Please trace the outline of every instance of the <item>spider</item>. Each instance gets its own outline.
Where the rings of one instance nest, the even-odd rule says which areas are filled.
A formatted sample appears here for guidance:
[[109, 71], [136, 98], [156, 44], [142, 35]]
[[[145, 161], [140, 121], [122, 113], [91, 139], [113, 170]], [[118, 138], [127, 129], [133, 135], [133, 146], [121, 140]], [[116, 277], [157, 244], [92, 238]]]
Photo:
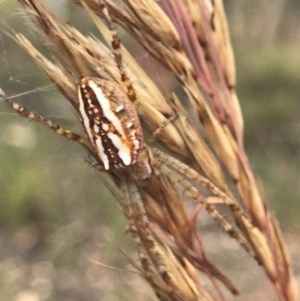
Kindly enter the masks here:
[[[164, 263], [164, 254], [151, 228], [149, 219], [143, 198], [144, 194], [142, 190], [146, 187], [147, 194], [151, 188], [147, 190], [148, 183], [152, 183], [157, 178], [166, 177], [172, 184], [184, 190], [189, 197], [195, 200], [207, 210], [210, 214], [230, 236], [237, 240], [249, 253], [253, 252], [246, 242], [240, 235], [220, 214], [211, 203], [207, 202], [195, 185], [199, 184], [218, 197], [232, 210], [241, 210], [234, 200], [223, 192], [210, 181], [188, 166], [160, 150], [149, 146], [144, 139], [142, 129], [134, 104], [137, 99], [136, 92], [124, 67], [122, 53], [121, 44], [116, 31], [113, 27], [111, 18], [106, 3], [102, 0], [100, 4], [101, 10], [111, 34], [112, 40], [112, 49], [124, 89], [109, 80], [83, 75], [78, 85], [78, 110], [87, 138], [65, 129], [40, 115], [30, 111], [13, 101], [2, 93], [3, 98], [20, 115], [44, 124], [56, 133], [80, 144], [85, 148], [96, 162], [95, 166], [98, 170], [108, 172], [118, 182], [121, 192], [123, 210], [129, 222], [129, 230], [136, 244], [143, 270], [147, 276], [158, 275], [167, 286], [172, 286], [172, 275]], [[167, 124], [163, 124], [155, 133], [160, 131]], [[234, 291], [233, 287], [228, 283], [229, 288]]]

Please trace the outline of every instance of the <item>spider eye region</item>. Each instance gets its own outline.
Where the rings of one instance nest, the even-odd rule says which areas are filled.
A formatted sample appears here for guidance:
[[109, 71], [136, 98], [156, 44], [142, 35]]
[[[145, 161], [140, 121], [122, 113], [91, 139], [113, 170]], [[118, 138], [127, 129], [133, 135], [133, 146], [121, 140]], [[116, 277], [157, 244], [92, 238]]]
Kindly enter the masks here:
[[86, 133], [95, 151], [101, 160], [106, 170], [112, 170], [125, 168], [136, 163], [139, 152], [142, 142], [142, 132], [138, 117], [132, 104], [128, 99], [126, 94], [117, 86], [105, 80], [86, 76], [82, 78], [78, 88], [79, 110]]

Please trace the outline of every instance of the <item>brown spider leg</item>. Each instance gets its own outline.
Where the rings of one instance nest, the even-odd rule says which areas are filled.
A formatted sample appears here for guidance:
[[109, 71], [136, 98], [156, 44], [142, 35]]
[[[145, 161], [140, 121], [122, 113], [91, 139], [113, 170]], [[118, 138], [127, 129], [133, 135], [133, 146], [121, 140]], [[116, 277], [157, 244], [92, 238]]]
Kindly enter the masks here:
[[196, 171], [190, 167], [175, 158], [168, 155], [157, 149], [152, 149], [153, 153], [163, 161], [166, 165], [171, 167], [172, 169], [176, 170], [190, 180], [196, 183], [198, 183], [210, 191], [215, 195], [221, 198], [226, 205], [230, 206], [236, 203], [235, 202], [230, 196], [229, 196], [220, 189], [208, 179], [203, 176], [202, 176]]
[[245, 213], [241, 207], [235, 202], [233, 198], [225, 193], [220, 189], [212, 182], [208, 179], [202, 176], [196, 171], [190, 167], [175, 158], [170, 156], [164, 153], [157, 149], [152, 149], [153, 153], [160, 157], [162, 162], [166, 165], [171, 167], [171, 169], [175, 170], [179, 173], [183, 174], [185, 177], [193, 182], [201, 185], [218, 197], [222, 200], [224, 204], [228, 206], [230, 210], [234, 213], [235, 216], [239, 216], [241, 219], [249, 221], [249, 217]]
[[[176, 282], [173, 274], [174, 268], [181, 271], [180, 275], [183, 276], [183, 281], [189, 282], [189, 277], [187, 272], [167, 246], [158, 244], [153, 236], [141, 197], [135, 184], [127, 182], [129, 191], [130, 199], [133, 200], [131, 204], [133, 219], [133, 225], [132, 230], [137, 237], [136, 243], [139, 243], [140, 251], [144, 261], [143, 266], [147, 273], [147, 278], [151, 284], [155, 292], [161, 300], [185, 300], [180, 289], [178, 291], [178, 283]], [[218, 273], [219, 279], [231, 289], [233, 287], [230, 281], [228, 285], [227, 278], [220, 278], [220, 274]], [[192, 292], [197, 295], [196, 291]], [[151, 268], [152, 265], [155, 268]], [[234, 290], [236, 292], [235, 287]]]
[[[189, 176], [193, 171], [193, 175], [198, 173], [189, 167], [182, 163], [176, 159], [154, 148], [153, 151], [154, 157], [158, 158], [161, 162], [161, 168], [164, 173], [168, 174], [170, 178], [174, 180], [183, 188], [185, 192], [188, 196], [201, 204], [206, 210], [218, 223], [221, 227], [230, 237], [234, 239], [249, 253], [254, 256], [252, 249], [249, 245], [236, 229], [228, 222], [224, 218], [214, 207], [212, 204], [208, 203], [204, 197], [199, 193], [198, 189], [193, 186], [189, 181], [184, 178], [184, 177], [185, 175], [188, 179], [193, 180], [198, 179], [195, 177], [190, 178]], [[222, 192], [207, 179], [199, 175], [202, 181], [197, 183], [201, 184], [208, 189], [208, 187], [214, 187], [212, 192], [215, 193], [215, 191]], [[190, 170], [188, 174], [184, 173], [185, 170]], [[176, 168], [179, 166], [181, 168]], [[233, 201], [229, 203], [232, 204]], [[221, 194], [223, 196], [224, 193]], [[202, 184], [205, 183], [206, 185]]]
[[147, 144], [149, 144], [156, 140], [157, 137], [159, 136], [166, 126], [168, 126], [170, 123], [178, 118], [178, 116], [177, 114], [173, 114], [173, 115], [169, 117], [160, 124], [154, 132], [152, 132], [151, 136], [148, 140], [147, 138]]
[[250, 246], [236, 229], [227, 221], [224, 218], [214, 207], [212, 204], [207, 202], [207, 201], [190, 182], [189, 182], [182, 177], [172, 174], [173, 177], [175, 177], [179, 185], [182, 187], [189, 197], [200, 203], [206, 210], [219, 224], [223, 229], [229, 236], [237, 241], [247, 252], [253, 256], [254, 256], [253, 252]]
[[107, 28], [108, 28], [111, 34], [112, 38], [111, 44], [113, 49], [113, 52], [115, 59], [118, 70], [119, 69], [121, 77], [121, 80], [125, 87], [127, 91], [127, 95], [130, 100], [133, 104], [137, 99], [136, 92], [125, 69], [123, 61], [123, 57], [122, 53], [121, 42], [113, 25], [112, 19], [107, 6], [105, 0], [99, 0], [100, 6], [101, 9], [107, 24]]
[[135, 183], [131, 182], [132, 183], [128, 183], [129, 191], [131, 198], [133, 201], [133, 207], [135, 208], [137, 225], [139, 229], [143, 229], [139, 233], [142, 240], [150, 258], [158, 272], [161, 278], [165, 284], [171, 287], [174, 287], [173, 279], [165, 263], [164, 257], [162, 252], [160, 251], [160, 247], [157, 243], [153, 236], [152, 231], [150, 227], [150, 223], [145, 210], [144, 204], [142, 200], [141, 196]]
[[128, 229], [137, 247], [137, 251], [143, 271], [144, 275], [147, 279], [150, 279], [153, 272], [151, 266], [149, 257], [147, 253], [146, 251], [145, 253], [144, 247], [139, 235], [138, 230], [135, 224], [134, 209], [130, 200], [131, 198], [129, 191], [128, 183], [125, 181], [121, 181], [120, 187], [121, 191], [122, 199], [122, 205], [123, 211], [128, 221]]
[[89, 147], [86, 143], [84, 138], [78, 134], [75, 133], [69, 130], [63, 129], [62, 127], [50, 120], [45, 118], [42, 116], [36, 113], [30, 111], [25, 108], [19, 104], [13, 101], [5, 94], [3, 90], [0, 89], [0, 95], [10, 106], [14, 111], [23, 117], [27, 118], [27, 119], [35, 121], [45, 125], [55, 132], [56, 133], [70, 140], [72, 140], [78, 143], [84, 147], [93, 155], [93, 153]]
[[[149, 224], [148, 219], [145, 214], [146, 214], [142, 208], [144, 206], [134, 183], [126, 181], [121, 181], [121, 187], [123, 202], [122, 201], [123, 210], [129, 222], [128, 227], [130, 233], [135, 243], [141, 265], [142, 275], [151, 285], [160, 300], [164, 300], [166, 299], [162, 296], [166, 294], [166, 288], [164, 284], [167, 280], [172, 278], [163, 261], [163, 257], [158, 248], [158, 247], [149, 231], [152, 231], [148, 228]], [[173, 292], [169, 282], [167, 284], [168, 289], [167, 297]]]

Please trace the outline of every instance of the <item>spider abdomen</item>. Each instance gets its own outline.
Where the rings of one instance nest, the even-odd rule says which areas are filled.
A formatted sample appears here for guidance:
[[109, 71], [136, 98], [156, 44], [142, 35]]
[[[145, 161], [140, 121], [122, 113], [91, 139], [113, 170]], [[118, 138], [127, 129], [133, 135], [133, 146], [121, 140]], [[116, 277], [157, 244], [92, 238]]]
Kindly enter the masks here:
[[79, 109], [84, 127], [91, 142], [106, 170], [111, 170], [124, 168], [136, 163], [137, 159], [142, 143], [142, 132], [139, 120], [136, 112], [132, 104], [125, 93], [119, 87], [112, 83], [102, 79], [85, 76], [81, 79], [78, 91], [79, 101]]

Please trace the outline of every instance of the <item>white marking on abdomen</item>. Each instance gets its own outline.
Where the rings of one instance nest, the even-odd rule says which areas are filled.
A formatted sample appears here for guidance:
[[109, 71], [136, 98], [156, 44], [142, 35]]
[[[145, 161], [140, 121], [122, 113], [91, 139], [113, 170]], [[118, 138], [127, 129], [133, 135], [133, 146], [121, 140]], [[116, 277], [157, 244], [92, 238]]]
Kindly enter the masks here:
[[102, 123], [102, 127], [103, 131], [107, 132], [109, 129], [109, 125], [105, 123]]
[[81, 90], [79, 88], [78, 90], [79, 106], [79, 110], [82, 117], [83, 123], [86, 131], [92, 144], [95, 145], [96, 150], [106, 170], [109, 170], [109, 163], [108, 158], [104, 152], [104, 150], [100, 136], [97, 137], [94, 143], [94, 137], [91, 130], [90, 123], [90, 119], [88, 115], [86, 113], [84, 106], [84, 102], [81, 94]]
[[105, 154], [104, 149], [102, 144], [102, 140], [99, 135], [99, 137], [95, 139], [95, 141], [97, 148], [98, 153], [101, 159], [104, 166], [105, 170], [109, 170], [109, 160], [107, 155]]
[[119, 105], [115, 110], [116, 114], [117, 113], [123, 110], [124, 109], [124, 105]]
[[103, 113], [104, 117], [105, 117], [114, 125], [116, 129], [122, 137], [125, 137], [125, 134], [123, 130], [122, 125], [120, 121], [113, 111], [111, 110], [110, 101], [104, 95], [102, 90], [94, 81], [90, 80], [89, 81], [89, 87], [92, 89], [95, 94], [100, 106], [101, 106]]
[[123, 144], [122, 141], [119, 136], [113, 133], [108, 132], [107, 134], [109, 138], [112, 142], [114, 146], [118, 149], [118, 154], [122, 161], [125, 166], [129, 166], [130, 165], [132, 160], [131, 156], [130, 149], [128, 146]]

